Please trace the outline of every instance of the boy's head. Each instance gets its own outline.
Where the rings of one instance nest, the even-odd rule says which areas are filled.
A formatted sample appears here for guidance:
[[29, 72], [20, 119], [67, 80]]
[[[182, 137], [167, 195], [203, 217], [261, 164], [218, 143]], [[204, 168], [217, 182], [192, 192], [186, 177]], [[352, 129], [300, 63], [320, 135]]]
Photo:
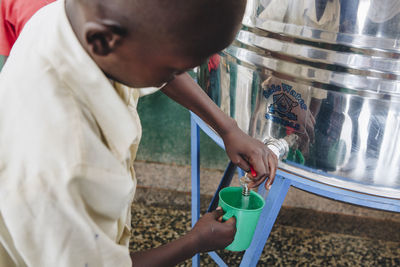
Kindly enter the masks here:
[[78, 38], [83, 46], [98, 65], [108, 76], [131, 87], [139, 87], [158, 86], [173, 79], [175, 75], [181, 73], [202, 63], [206, 58], [228, 46], [233, 40], [238, 29], [239, 29], [246, 4], [246, 0], [115, 0], [111, 1], [99, 0], [66, 0], [67, 15]]

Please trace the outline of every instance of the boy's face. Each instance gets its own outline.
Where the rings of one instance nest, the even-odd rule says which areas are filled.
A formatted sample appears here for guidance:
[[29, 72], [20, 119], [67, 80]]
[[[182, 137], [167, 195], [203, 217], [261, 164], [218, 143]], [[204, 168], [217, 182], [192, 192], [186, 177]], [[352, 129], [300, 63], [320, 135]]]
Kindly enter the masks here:
[[154, 45], [143, 43], [136, 43], [126, 40], [115, 52], [115, 64], [112, 72], [115, 75], [111, 75], [114, 79], [129, 86], [138, 88], [147, 87], [159, 87], [168, 82], [174, 79], [175, 76], [183, 73], [203, 63], [207, 58], [207, 56], [203, 57], [199, 56], [187, 56], [168, 45]]

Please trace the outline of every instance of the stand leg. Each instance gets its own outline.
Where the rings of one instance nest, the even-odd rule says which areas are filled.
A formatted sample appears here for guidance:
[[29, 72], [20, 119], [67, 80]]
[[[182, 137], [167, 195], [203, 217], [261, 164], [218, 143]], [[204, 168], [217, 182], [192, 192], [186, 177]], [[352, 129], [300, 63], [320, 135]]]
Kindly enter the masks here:
[[237, 168], [232, 162], [230, 162], [223, 176], [216, 192], [212, 200], [208, 209], [208, 212], [215, 210], [217, 208], [219, 200], [219, 193], [223, 188], [228, 187], [231, 183], [233, 177]]
[[[192, 228], [199, 219], [200, 215], [200, 155], [199, 142], [200, 144], [199, 135], [199, 127], [193, 119], [191, 114], [191, 206], [192, 224]], [[192, 266], [196, 267], [200, 267], [200, 255], [196, 254], [192, 259]]]
[[239, 179], [245, 175], [245, 172], [240, 168], [238, 168], [238, 177]]
[[278, 214], [291, 184], [291, 181], [281, 176], [277, 175], [270, 191], [266, 200], [266, 204], [262, 212], [254, 235], [253, 240], [250, 246], [246, 251], [241, 262], [240, 266], [244, 266], [247, 267], [252, 266], [256, 266], [266, 242], [269, 236]]

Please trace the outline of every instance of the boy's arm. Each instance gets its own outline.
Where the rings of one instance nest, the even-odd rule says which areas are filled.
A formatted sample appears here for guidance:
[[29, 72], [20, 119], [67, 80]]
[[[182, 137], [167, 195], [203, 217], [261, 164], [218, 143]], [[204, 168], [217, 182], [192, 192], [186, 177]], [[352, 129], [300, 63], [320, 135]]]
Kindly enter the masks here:
[[267, 177], [271, 178], [266, 182], [266, 188], [270, 187], [274, 179], [278, 162], [277, 158], [262, 142], [247, 135], [238, 127], [235, 121], [220, 110], [220, 109], [194, 81], [187, 73], [175, 77], [175, 79], [165, 86], [162, 90], [166, 95], [183, 106], [189, 109], [195, 113], [216, 131], [220, 135], [224, 142], [227, 154], [234, 164], [246, 171], [250, 171], [250, 165], [255, 169], [257, 176], [253, 178], [253, 183], [250, 184], [250, 187], [258, 187]]
[[141, 251], [133, 253], [131, 253], [132, 263], [132, 267], [136, 267], [167, 266], [174, 266], [181, 262], [194, 256], [196, 252], [192, 243], [188, 236], [185, 236], [177, 240], [171, 242], [163, 246], [145, 251]]
[[235, 228], [236, 222], [234, 217], [223, 223], [219, 222], [218, 220], [223, 214], [222, 210], [220, 209], [204, 215], [188, 234], [177, 240], [171, 242], [163, 246], [145, 251], [131, 253], [133, 267], [153, 267], [164, 266], [162, 267], [174, 266], [183, 261], [192, 257], [198, 253], [212, 251], [225, 248], [227, 246], [233, 241], [236, 230]]

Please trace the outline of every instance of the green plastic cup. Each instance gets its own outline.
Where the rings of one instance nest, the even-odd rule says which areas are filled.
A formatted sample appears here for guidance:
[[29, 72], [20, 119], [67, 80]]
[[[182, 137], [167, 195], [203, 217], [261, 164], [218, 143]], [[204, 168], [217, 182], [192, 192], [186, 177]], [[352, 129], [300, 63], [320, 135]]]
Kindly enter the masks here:
[[[232, 251], [241, 251], [245, 250], [250, 246], [258, 220], [265, 203], [264, 199], [258, 193], [251, 191], [248, 201], [248, 205], [243, 205], [242, 198], [242, 188], [238, 187], [228, 187], [221, 190], [219, 194], [219, 206], [224, 210], [223, 222], [235, 216], [236, 221], [236, 234], [234, 240], [226, 249]], [[242, 208], [243, 206], [247, 206], [246, 208]]]

